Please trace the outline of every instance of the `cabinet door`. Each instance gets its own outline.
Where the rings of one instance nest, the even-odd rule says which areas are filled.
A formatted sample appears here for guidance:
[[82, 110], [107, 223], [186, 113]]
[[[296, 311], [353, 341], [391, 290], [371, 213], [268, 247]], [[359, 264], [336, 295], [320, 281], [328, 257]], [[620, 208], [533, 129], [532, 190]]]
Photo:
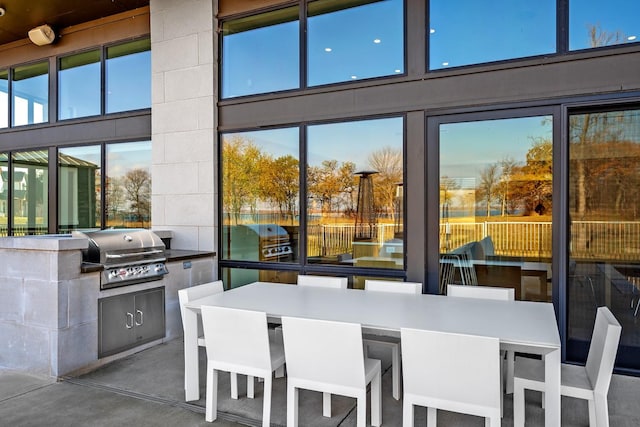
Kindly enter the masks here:
[[133, 296], [129, 294], [105, 298], [99, 300], [99, 326], [98, 357], [102, 357], [117, 353], [129, 347], [135, 338], [135, 326]]
[[157, 288], [135, 294], [135, 310], [134, 314], [135, 328], [135, 345], [140, 344], [165, 337], [165, 325], [164, 288]]

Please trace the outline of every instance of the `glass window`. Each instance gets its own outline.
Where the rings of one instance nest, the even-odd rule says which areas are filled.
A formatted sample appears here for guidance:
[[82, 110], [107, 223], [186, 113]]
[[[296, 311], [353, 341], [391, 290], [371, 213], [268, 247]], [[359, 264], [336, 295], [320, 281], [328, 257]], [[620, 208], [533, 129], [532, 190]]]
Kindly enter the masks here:
[[6, 237], [8, 234], [8, 226], [9, 208], [8, 204], [9, 196], [9, 182], [8, 155], [5, 153], [0, 153], [0, 237]]
[[439, 236], [441, 259], [441, 293], [446, 293], [446, 283], [489, 285], [514, 288], [517, 300], [551, 301], [552, 210], [552, 116], [529, 117], [441, 124], [439, 128], [440, 154], [439, 214], [440, 218]]
[[640, 14], [640, 3], [635, 1], [621, 0], [612, 0], [606, 3], [606, 7], [600, 2], [593, 0], [570, 0], [569, 5], [569, 50], [575, 50], [627, 43], [640, 41], [640, 22], [638, 18]]
[[[308, 140], [307, 193], [307, 239], [308, 263], [313, 264], [329, 264], [345, 266], [397, 269], [404, 269], [404, 251], [402, 202], [403, 192], [403, 158], [404, 128], [403, 117], [309, 126], [307, 130]], [[353, 283], [355, 288], [362, 285]]]
[[222, 98], [228, 98], [300, 88], [299, 7], [291, 7], [283, 9], [225, 22], [222, 25], [221, 91]]
[[12, 168], [13, 188], [12, 201], [13, 229], [13, 236], [43, 234], [48, 232], [48, 153], [46, 149], [37, 151], [19, 152], [12, 154]]
[[222, 135], [222, 187], [223, 212], [222, 260], [255, 261], [277, 263], [298, 261], [299, 257], [298, 245], [299, 237], [299, 130], [297, 127]]
[[106, 227], [126, 228], [145, 227], [150, 227], [151, 201], [151, 141], [107, 144], [106, 149], [105, 208], [106, 218]]
[[295, 284], [297, 283], [298, 271], [268, 270], [249, 269], [239, 268], [221, 268], [221, 277], [227, 289], [231, 289], [235, 288], [258, 281], [270, 282], [272, 283]]
[[105, 102], [105, 113], [111, 113], [147, 108], [151, 108], [151, 56], [150, 39], [144, 39], [107, 48], [105, 68], [105, 83], [106, 87]]
[[337, 1], [322, 1], [309, 2], [307, 27], [308, 45], [308, 85], [312, 86], [400, 74], [404, 73], [404, 9], [402, 0], [363, 1], [359, 0]]
[[60, 59], [58, 75], [58, 119], [67, 119], [97, 115], [101, 114], [101, 81], [100, 50], [94, 50]]
[[48, 95], [49, 89], [48, 85], [49, 81], [48, 76], [48, 62], [42, 62], [40, 63], [17, 67], [13, 70], [12, 89], [12, 125], [16, 126], [41, 123], [48, 121]]
[[69, 232], [75, 229], [83, 229], [100, 228], [101, 224], [100, 205], [101, 188], [100, 183], [101, 148], [99, 145], [78, 147], [61, 148], [58, 153], [59, 181], [58, 189], [59, 219], [59, 232]]
[[556, 51], [556, 0], [542, 0], [534, 2], [527, 0], [498, 0], [487, 2], [472, 0], [451, 1], [447, 0], [431, 0], [429, 14], [429, 69], [432, 70], [553, 53]]
[[7, 128], [9, 125], [9, 110], [8, 79], [8, 70], [0, 70], [0, 128]]
[[616, 365], [621, 368], [640, 369], [640, 312], [638, 308], [640, 292], [640, 153], [640, 109], [570, 114], [569, 119], [569, 204], [570, 226], [569, 262], [567, 279], [568, 319], [567, 357], [571, 360], [585, 362], [597, 307], [604, 305], [609, 307], [622, 326], [622, 333]]

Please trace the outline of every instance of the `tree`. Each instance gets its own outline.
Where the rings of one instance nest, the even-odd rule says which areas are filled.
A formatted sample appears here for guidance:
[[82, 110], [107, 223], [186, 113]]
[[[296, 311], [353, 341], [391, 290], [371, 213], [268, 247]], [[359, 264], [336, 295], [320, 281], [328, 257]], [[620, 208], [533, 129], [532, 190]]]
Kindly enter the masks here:
[[513, 190], [509, 190], [513, 199], [518, 200], [522, 205], [524, 211], [524, 215], [530, 215], [535, 212], [541, 215], [551, 213], [552, 201], [552, 183], [553, 163], [552, 142], [548, 139], [541, 138], [533, 140], [531, 149], [527, 152], [525, 165], [514, 168], [511, 180]]
[[[106, 211], [110, 220], [116, 220], [119, 213], [125, 200], [125, 193], [123, 187], [123, 178], [115, 176], [106, 178]], [[111, 225], [110, 223], [105, 225]]]
[[374, 182], [374, 204], [379, 212], [394, 213], [396, 194], [398, 184], [403, 182], [403, 159], [402, 150], [387, 146], [379, 150], [373, 152], [369, 155], [368, 162], [371, 168], [379, 173], [373, 176]]
[[136, 168], [128, 171], [125, 175], [123, 182], [123, 186], [126, 193], [126, 196], [132, 210], [135, 214], [136, 219], [144, 227], [145, 218], [149, 218], [150, 210], [151, 182], [151, 177], [148, 170], [140, 168]]
[[297, 209], [297, 204], [299, 188], [299, 160], [290, 155], [278, 157], [274, 160], [266, 156], [261, 163], [261, 192], [264, 196], [264, 200], [269, 200], [277, 206], [281, 216], [289, 215], [292, 225]]
[[486, 215], [488, 218], [491, 214], [491, 205], [497, 195], [497, 191], [499, 182], [498, 164], [491, 164], [484, 168], [480, 173], [480, 182], [477, 188], [477, 192], [480, 200], [484, 200], [486, 204]]
[[260, 169], [259, 165], [263, 156], [259, 148], [254, 145], [252, 141], [239, 136], [233, 136], [223, 141], [222, 164], [222, 177], [223, 205], [229, 220], [235, 224], [239, 223], [242, 208], [248, 207], [252, 213], [255, 211], [260, 191], [259, 183]]
[[[501, 171], [500, 181], [498, 185], [498, 190], [501, 203], [501, 214], [503, 217], [510, 214], [514, 209], [518, 201], [514, 197], [510, 197], [510, 182], [518, 164], [512, 157], [507, 157], [498, 163]], [[511, 186], [511, 190], [513, 190], [513, 186]]]
[[320, 167], [314, 166], [309, 167], [307, 173], [308, 196], [313, 197], [320, 201], [322, 213], [327, 213], [332, 212], [335, 199], [343, 190], [341, 183], [337, 160], [326, 160], [322, 162]]

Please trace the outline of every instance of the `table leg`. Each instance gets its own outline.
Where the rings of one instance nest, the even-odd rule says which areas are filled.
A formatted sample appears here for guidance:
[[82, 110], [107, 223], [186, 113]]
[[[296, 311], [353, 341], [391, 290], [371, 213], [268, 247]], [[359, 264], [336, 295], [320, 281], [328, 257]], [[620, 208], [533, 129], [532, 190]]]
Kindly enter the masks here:
[[197, 325], [198, 318], [198, 314], [194, 311], [190, 309], [185, 309], [184, 327], [184, 343], [185, 381], [184, 385], [185, 389], [185, 401], [199, 400], [199, 371], [198, 348], [198, 329]]
[[556, 349], [544, 355], [545, 371], [545, 391], [544, 395], [545, 413], [545, 426], [550, 427], [559, 427], [561, 422], [561, 405], [560, 386], [561, 382], [560, 377], [561, 355], [560, 349]]

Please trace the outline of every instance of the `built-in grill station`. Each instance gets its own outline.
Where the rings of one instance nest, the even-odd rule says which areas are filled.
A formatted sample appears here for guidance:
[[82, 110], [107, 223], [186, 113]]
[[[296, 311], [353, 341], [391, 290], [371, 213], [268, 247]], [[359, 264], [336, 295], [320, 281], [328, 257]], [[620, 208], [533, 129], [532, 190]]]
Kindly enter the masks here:
[[101, 264], [104, 268], [101, 275], [100, 286], [101, 290], [156, 280], [161, 280], [164, 275], [168, 273], [166, 262], [165, 246], [161, 239], [152, 231], [144, 229], [107, 229], [98, 231], [72, 232], [75, 237], [85, 236], [89, 242], [88, 248], [83, 253], [83, 262]]

